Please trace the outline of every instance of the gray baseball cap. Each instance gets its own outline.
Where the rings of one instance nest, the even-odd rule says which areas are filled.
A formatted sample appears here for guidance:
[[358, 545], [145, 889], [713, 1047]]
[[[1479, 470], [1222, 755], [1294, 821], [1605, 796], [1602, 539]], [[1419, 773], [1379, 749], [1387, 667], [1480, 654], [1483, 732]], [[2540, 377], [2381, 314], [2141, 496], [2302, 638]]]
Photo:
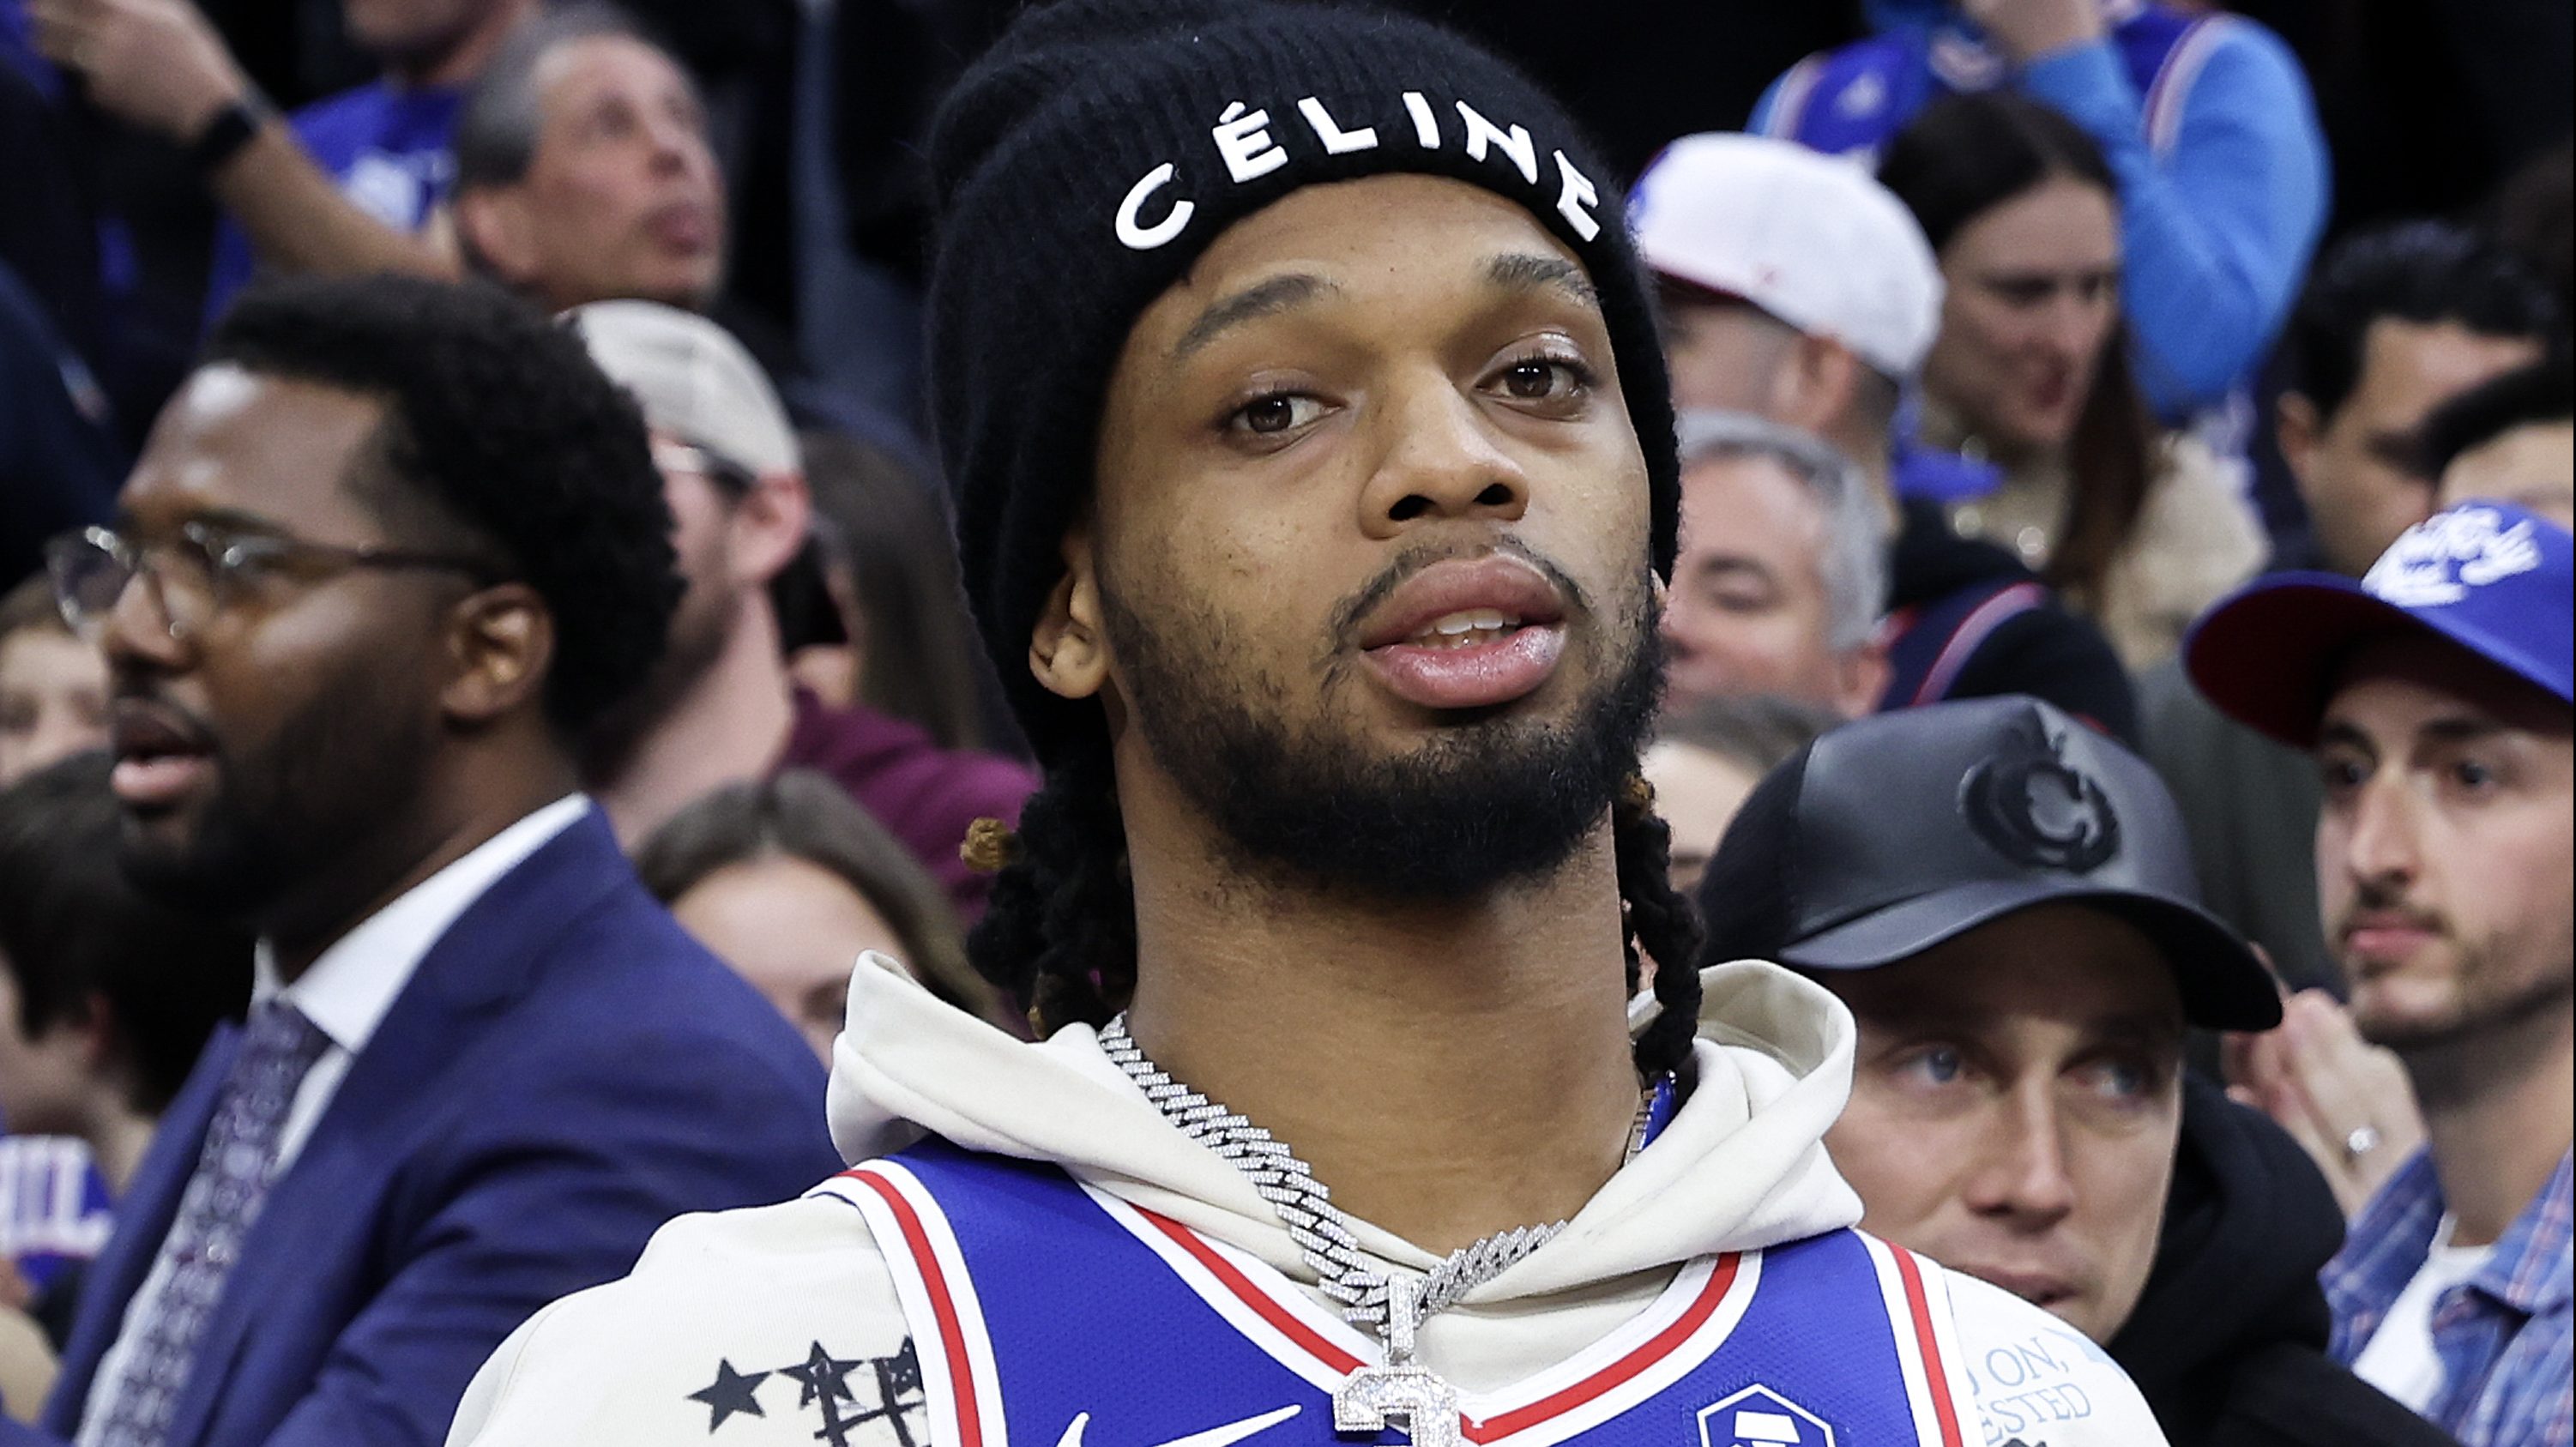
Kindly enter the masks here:
[[1698, 892], [1712, 959], [1765, 958], [1814, 972], [1865, 969], [1901, 961], [2008, 914], [2051, 900], [2082, 903], [2124, 918], [2156, 943], [2173, 969], [2188, 1020], [2212, 1028], [2262, 1031], [2280, 1022], [2279, 997], [2269, 974], [2243, 940], [2203, 908], [2179, 808], [2150, 766], [2115, 742], [2039, 699], [2008, 697], [1959, 701], [1877, 715], [1837, 728], [1764, 778], [1730, 826]]
[[763, 369], [728, 331], [702, 316], [648, 300], [612, 300], [587, 304], [565, 313], [602, 371], [634, 394], [650, 425], [710, 451], [755, 475], [802, 472], [801, 452], [785, 408]]

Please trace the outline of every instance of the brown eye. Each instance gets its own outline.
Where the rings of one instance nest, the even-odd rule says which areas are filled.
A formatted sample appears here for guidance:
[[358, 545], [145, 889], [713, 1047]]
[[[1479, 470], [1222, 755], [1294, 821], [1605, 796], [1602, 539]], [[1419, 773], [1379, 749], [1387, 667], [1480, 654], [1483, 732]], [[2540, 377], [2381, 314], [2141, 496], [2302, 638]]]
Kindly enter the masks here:
[[1234, 425], [1249, 433], [1267, 436], [1283, 434], [1314, 420], [1321, 414], [1321, 405], [1315, 399], [1295, 394], [1281, 393], [1258, 398], [1239, 409], [1231, 419]]
[[1506, 396], [1516, 401], [1568, 403], [1580, 397], [1591, 386], [1591, 374], [1577, 362], [1546, 356], [1531, 356], [1508, 364], [1489, 385], [1496, 386]]
[[1551, 394], [1555, 386], [1559, 369], [1555, 364], [1541, 361], [1526, 361], [1515, 365], [1505, 374], [1505, 388], [1515, 396], [1527, 400], [1542, 400]]

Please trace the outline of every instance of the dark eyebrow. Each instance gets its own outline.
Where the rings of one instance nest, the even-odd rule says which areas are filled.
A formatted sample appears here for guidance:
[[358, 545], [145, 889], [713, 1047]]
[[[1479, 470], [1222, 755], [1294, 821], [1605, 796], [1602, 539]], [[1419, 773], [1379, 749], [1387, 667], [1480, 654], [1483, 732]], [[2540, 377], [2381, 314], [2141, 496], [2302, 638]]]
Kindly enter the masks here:
[[1698, 561], [1691, 570], [1695, 576], [1705, 578], [1719, 575], [1739, 573], [1750, 574], [1769, 582], [1773, 577], [1773, 570], [1763, 561], [1749, 556], [1719, 553], [1709, 555]]
[[1552, 286], [1563, 290], [1588, 307], [1599, 309], [1598, 292], [1579, 265], [1562, 258], [1523, 253], [1496, 255], [1487, 263], [1487, 278], [1495, 286], [1519, 290], [1527, 290]]
[[2377, 752], [2370, 738], [2356, 726], [2341, 720], [2330, 719], [2321, 724], [2314, 748], [2321, 750], [2332, 745], [2347, 747], [2375, 757]]
[[1269, 278], [1215, 302], [1202, 312], [1170, 350], [1169, 359], [1176, 362], [1186, 359], [1228, 329], [1257, 318], [1278, 314], [1340, 288], [1325, 279], [1307, 273], [1290, 273]]
[[2458, 744], [2476, 742], [2508, 732], [2508, 726], [2497, 720], [2475, 715], [2454, 715], [2436, 719], [2423, 725], [2419, 733], [2431, 742]]

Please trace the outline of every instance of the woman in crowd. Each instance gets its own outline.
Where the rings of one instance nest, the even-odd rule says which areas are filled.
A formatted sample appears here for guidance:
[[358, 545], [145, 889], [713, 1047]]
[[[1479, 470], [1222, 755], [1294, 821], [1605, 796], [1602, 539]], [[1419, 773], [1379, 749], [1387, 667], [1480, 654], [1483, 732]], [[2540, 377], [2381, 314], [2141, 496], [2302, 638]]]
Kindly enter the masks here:
[[938, 487], [886, 449], [840, 433], [807, 431], [798, 438], [813, 499], [811, 545], [816, 567], [790, 569], [781, 585], [824, 594], [781, 605], [791, 669], [800, 682], [837, 708], [859, 703], [920, 725], [943, 748], [1015, 751], [1016, 740], [990, 727], [981, 651], [974, 640]]
[[2120, 311], [2121, 243], [2117, 186], [2098, 146], [2073, 123], [2037, 102], [2004, 91], [1948, 98], [1929, 107], [1893, 141], [1879, 177], [1914, 213], [1934, 248], [1947, 283], [1941, 329], [1923, 377], [1921, 427], [1926, 441], [1996, 464], [2002, 479], [1993, 492], [1954, 504], [1954, 525], [2009, 547], [2100, 623], [2132, 670], [2169, 656], [2191, 618], [2261, 565], [2263, 539], [2231, 466], [2190, 435], [2159, 436], [2137, 391]]
[[824, 775], [792, 769], [771, 779], [721, 788], [689, 806], [645, 841], [636, 858], [643, 882], [703, 944], [734, 967], [800, 1029], [827, 1064], [842, 1024], [850, 972], [862, 950], [879, 951], [946, 1002], [1000, 1025], [1010, 1021], [998, 998], [966, 962], [962, 931], [944, 893], [892, 836]]

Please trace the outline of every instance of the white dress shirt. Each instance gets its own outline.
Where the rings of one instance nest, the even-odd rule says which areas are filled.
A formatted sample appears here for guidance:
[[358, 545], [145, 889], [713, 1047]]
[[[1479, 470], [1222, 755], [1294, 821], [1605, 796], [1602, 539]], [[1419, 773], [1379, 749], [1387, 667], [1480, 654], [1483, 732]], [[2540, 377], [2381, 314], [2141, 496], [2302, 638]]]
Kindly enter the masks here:
[[[592, 806], [586, 796], [575, 793], [525, 816], [394, 900], [335, 941], [292, 983], [280, 982], [271, 945], [264, 939], [256, 947], [252, 1010], [281, 997], [308, 1017], [330, 1042], [301, 1082], [281, 1132], [272, 1180], [281, 1178], [310, 1136], [355, 1060], [424, 959], [459, 916], [505, 875], [586, 814]], [[166, 1237], [146, 1279], [131, 1298], [117, 1339], [102, 1358], [88, 1394], [78, 1444], [94, 1447], [106, 1423], [112, 1392], [121, 1379], [129, 1350], [148, 1336], [150, 1319], [178, 1262]], [[174, 1227], [206, 1182], [192, 1175]]]

